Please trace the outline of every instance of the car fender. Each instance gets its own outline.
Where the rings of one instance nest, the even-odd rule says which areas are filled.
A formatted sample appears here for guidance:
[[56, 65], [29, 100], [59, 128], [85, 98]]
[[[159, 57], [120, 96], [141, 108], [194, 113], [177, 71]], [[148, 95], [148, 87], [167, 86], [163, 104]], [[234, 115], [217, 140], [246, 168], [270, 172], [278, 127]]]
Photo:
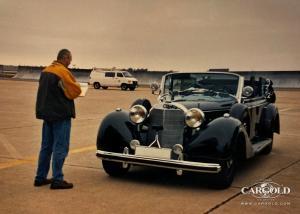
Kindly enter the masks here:
[[116, 153], [117, 151], [122, 152], [119, 148], [124, 148], [125, 146], [129, 146], [129, 142], [133, 139], [134, 128], [135, 128], [133, 124], [130, 121], [128, 112], [123, 111], [119, 109], [114, 112], [110, 113], [103, 119], [98, 131], [97, 140], [97, 149], [107, 150], [111, 150], [113, 148]]
[[231, 108], [229, 113], [231, 117], [233, 117], [240, 120], [241, 121], [242, 121], [245, 115], [245, 111], [246, 112], [248, 113], [248, 109], [246, 105], [239, 103], [235, 103], [237, 104], [234, 104]]
[[246, 132], [240, 132], [243, 127], [239, 120], [232, 117], [227, 118], [223, 117], [222, 118], [218, 118], [209, 123], [209, 124], [199, 131], [198, 136], [191, 141], [185, 148], [187, 155], [198, 156], [196, 155], [205, 156], [214, 156], [220, 158], [225, 158], [229, 155], [233, 145], [236, 141], [238, 134], [242, 133], [245, 135]]

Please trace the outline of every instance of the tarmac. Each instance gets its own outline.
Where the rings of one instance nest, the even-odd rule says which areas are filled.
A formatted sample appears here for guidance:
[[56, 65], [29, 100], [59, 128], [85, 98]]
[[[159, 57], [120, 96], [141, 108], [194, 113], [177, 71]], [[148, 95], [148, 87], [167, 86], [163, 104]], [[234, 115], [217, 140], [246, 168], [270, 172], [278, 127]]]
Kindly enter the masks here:
[[[135, 99], [146, 97], [153, 103], [157, 102], [157, 95], [152, 95], [150, 88], [139, 88], [135, 91], [122, 91], [117, 88], [110, 88], [106, 90], [97, 90], [90, 88], [85, 97], [81, 97], [76, 100], [77, 118], [72, 121], [71, 141], [70, 152], [64, 167], [65, 180], [75, 183], [72, 190], [50, 190], [49, 186], [33, 187], [33, 180], [35, 175], [37, 158], [40, 146], [42, 121], [35, 119], [35, 102], [38, 83], [26, 81], [0, 80], [0, 195], [0, 213], [109, 213], [123, 214], [148, 213], [263, 213], [300, 213], [300, 131], [300, 90], [287, 91], [281, 90], [277, 92], [277, 105], [280, 111], [281, 129], [280, 135], [275, 134], [273, 150], [270, 155], [260, 155], [246, 162], [239, 170], [231, 187], [224, 190], [217, 190], [207, 186], [206, 181], [199, 175], [185, 173], [181, 176], [177, 176], [175, 171], [143, 167], [135, 167], [123, 178], [111, 178], [102, 169], [101, 161], [95, 157], [97, 132], [102, 119], [109, 113], [118, 107], [127, 110]], [[264, 182], [271, 181], [283, 187], [288, 187], [291, 192], [272, 198], [258, 199], [252, 194], [243, 194], [241, 191], [243, 187], [253, 186], [258, 182]]]

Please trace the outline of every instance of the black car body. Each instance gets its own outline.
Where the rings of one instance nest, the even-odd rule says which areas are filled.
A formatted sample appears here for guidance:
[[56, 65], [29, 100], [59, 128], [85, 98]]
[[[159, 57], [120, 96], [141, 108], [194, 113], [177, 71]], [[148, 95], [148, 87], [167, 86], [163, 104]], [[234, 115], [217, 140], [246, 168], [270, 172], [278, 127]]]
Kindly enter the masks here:
[[118, 109], [105, 117], [99, 129], [97, 141], [97, 156], [102, 159], [103, 168], [109, 175], [118, 176], [125, 174], [131, 165], [141, 165], [175, 169], [179, 176], [185, 171], [191, 171], [211, 174], [215, 185], [225, 189], [232, 183], [237, 164], [243, 160], [248, 159], [260, 153], [269, 154], [272, 149], [274, 132], [279, 134], [280, 128], [278, 108], [274, 105], [276, 99], [271, 80], [262, 78], [246, 80], [241, 76], [233, 73], [223, 72], [205, 72], [201, 73], [173, 73], [163, 76], [160, 90], [159, 103], [152, 106], [147, 99], [138, 99], [132, 105], [129, 112]]

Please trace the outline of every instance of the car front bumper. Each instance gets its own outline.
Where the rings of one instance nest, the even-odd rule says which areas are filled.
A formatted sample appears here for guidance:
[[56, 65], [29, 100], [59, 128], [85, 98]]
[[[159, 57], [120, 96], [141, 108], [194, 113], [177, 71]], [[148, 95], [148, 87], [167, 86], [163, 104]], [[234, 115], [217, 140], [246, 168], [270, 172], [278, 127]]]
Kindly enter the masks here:
[[150, 166], [156, 167], [173, 169], [177, 170], [188, 171], [200, 172], [209, 173], [219, 173], [221, 170], [221, 165], [219, 164], [214, 163], [194, 162], [182, 160], [165, 159], [161, 158], [142, 156], [120, 153], [109, 152], [107, 151], [97, 150], [96, 155], [98, 157], [104, 160], [112, 161], [137, 165]]

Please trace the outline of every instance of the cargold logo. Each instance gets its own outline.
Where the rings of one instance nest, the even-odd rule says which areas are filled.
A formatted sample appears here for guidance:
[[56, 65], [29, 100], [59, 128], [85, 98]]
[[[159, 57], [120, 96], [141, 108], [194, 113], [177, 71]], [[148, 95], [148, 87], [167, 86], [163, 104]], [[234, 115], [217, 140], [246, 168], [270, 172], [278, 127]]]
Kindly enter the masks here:
[[244, 187], [241, 189], [241, 193], [245, 195], [249, 194], [259, 199], [272, 199], [276, 198], [281, 195], [286, 195], [290, 193], [291, 191], [291, 189], [290, 188], [271, 181], [262, 181], [264, 182], [259, 182], [255, 184], [250, 187]]

